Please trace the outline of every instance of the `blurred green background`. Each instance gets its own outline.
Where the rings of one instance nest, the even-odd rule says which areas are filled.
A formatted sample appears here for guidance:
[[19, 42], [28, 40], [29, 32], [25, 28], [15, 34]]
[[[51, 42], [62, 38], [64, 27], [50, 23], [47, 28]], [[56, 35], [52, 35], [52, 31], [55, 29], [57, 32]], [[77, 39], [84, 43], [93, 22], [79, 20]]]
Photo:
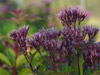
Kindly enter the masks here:
[[[26, 20], [23, 22], [22, 22], [20, 26], [27, 25], [29, 24], [30, 26], [30, 30], [29, 34], [39, 31], [42, 27], [43, 26], [47, 27], [58, 26], [58, 27], [62, 24], [59, 24], [59, 22], [55, 14], [61, 9], [67, 8], [68, 6], [72, 6], [74, 7], [79, 6], [84, 10], [88, 11], [90, 13], [90, 17], [89, 15], [87, 22], [86, 20], [84, 24], [91, 25], [92, 23], [93, 27], [97, 27], [99, 28], [100, 21], [99, 23], [100, 17], [100, 0], [0, 0], [0, 17], [4, 17], [11, 18], [12, 16], [9, 12], [13, 9], [21, 8], [21, 10], [29, 15], [35, 15], [39, 17], [39, 19], [35, 18], [32, 18], [28, 20]], [[13, 21], [5, 20], [1, 18], [0, 21], [0, 34], [6, 36], [8, 36], [8, 33], [12, 31], [12, 30], [16, 28], [15, 23]]]

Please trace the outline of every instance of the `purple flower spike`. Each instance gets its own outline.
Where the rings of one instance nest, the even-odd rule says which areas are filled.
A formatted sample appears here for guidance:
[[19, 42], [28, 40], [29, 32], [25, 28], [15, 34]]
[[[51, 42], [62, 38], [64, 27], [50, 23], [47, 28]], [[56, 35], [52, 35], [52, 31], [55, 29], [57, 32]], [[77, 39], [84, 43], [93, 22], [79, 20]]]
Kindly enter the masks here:
[[[52, 47], [57, 45], [54, 45], [56, 44], [58, 37], [61, 33], [56, 31], [56, 29], [55, 28], [47, 29], [47, 31], [44, 27], [41, 31], [33, 35], [32, 36], [32, 43], [31, 43], [33, 46], [34, 47], [37, 49], [38, 48], [41, 46], [44, 46], [42, 47], [46, 48], [46, 50], [54, 48]], [[54, 42], [55, 40], [55, 43]]]
[[27, 34], [29, 30], [29, 24], [26, 28], [25, 26], [22, 28], [17, 30], [13, 30], [15, 31], [10, 33], [10, 37], [15, 41], [18, 46], [19, 46], [20, 50], [24, 50], [22, 49], [27, 50], [26, 47], [26, 40]]
[[67, 10], [66, 8], [63, 12], [62, 9], [57, 15], [58, 18], [62, 24], [63, 25], [65, 26], [66, 25], [70, 27], [72, 27], [70, 26], [74, 24], [75, 26], [77, 19], [79, 24], [80, 26], [80, 24], [86, 17], [87, 16], [85, 11], [80, 10], [80, 8], [76, 7], [77, 8], [73, 9], [70, 7], [69, 6]]
[[99, 29], [95, 28], [92, 28], [92, 26], [90, 27], [91, 26], [87, 26], [87, 31], [89, 38], [89, 40], [93, 40], [97, 33], [98, 33]]

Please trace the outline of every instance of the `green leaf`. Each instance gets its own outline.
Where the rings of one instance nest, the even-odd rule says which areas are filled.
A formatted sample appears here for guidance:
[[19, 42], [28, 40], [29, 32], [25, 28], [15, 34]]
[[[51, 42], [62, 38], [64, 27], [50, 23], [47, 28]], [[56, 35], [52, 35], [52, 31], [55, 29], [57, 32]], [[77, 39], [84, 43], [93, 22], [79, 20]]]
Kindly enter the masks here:
[[84, 60], [82, 52], [81, 55], [79, 57], [79, 61], [80, 71], [80, 75], [83, 75], [83, 68]]
[[31, 64], [32, 60], [37, 53], [37, 51], [36, 51], [32, 54], [30, 54], [30, 62]]
[[[78, 74], [78, 70], [77, 57], [77, 52], [79, 55], [79, 63], [80, 71], [80, 75], [83, 75], [83, 65], [84, 61], [82, 51], [84, 48], [93, 43], [93, 41], [89, 41], [91, 42], [88, 42], [84, 44], [81, 45], [82, 49], [80, 51], [79, 48], [75, 46], [74, 48], [76, 52], [75, 52], [74, 56], [73, 60], [74, 58], [73, 66], [75, 73]], [[76, 60], [75, 61], [75, 59], [76, 59]], [[75, 68], [75, 66], [76, 66], [76, 67]]]
[[86, 75], [91, 75], [91, 74], [90, 70], [86, 68], [85, 71]]
[[2, 68], [0, 68], [0, 75], [11, 75], [9, 72]]
[[39, 74], [42, 75], [42, 74], [45, 75], [72, 75], [66, 72], [59, 72], [47, 71], [41, 71], [36, 73], [39, 75]]
[[68, 72], [70, 75], [73, 71], [73, 69], [70, 65], [66, 70], [65, 72]]
[[18, 75], [33, 75], [31, 70], [28, 68], [23, 68], [23, 69], [18, 71]]
[[62, 72], [66, 71], [66, 70], [68, 67], [68, 62], [64, 63], [62, 66], [62, 70], [61, 68]]
[[[45, 66], [40, 65], [44, 63], [41, 62], [43, 62], [42, 58], [40, 61], [39, 58], [34, 58], [36, 59], [32, 60], [32, 65], [34, 70], [36, 66], [39, 68], [41, 68], [41, 71], [45, 70], [43, 69], [47, 70], [44, 68], [48, 68]], [[40, 69], [38, 69], [38, 70], [39, 70]]]
[[6, 56], [4, 54], [0, 53], [0, 60], [1, 60], [11, 67], [12, 66], [10, 62]]
[[15, 55], [12, 49], [7, 49], [6, 52], [7, 56], [9, 59], [12, 65], [14, 66], [15, 59]]
[[91, 75], [100, 75], [100, 70], [97, 70], [96, 72]]
[[[77, 75], [79, 74], [78, 71], [78, 66], [77, 61], [77, 57], [74, 53], [73, 58], [72, 65], [73, 69]], [[83, 65], [84, 61], [82, 53], [81, 53], [79, 57], [79, 63], [80, 71], [80, 75], [83, 75]]]
[[22, 65], [27, 63], [26, 59], [25, 59], [24, 55], [20, 55], [17, 57], [16, 66], [18, 67]]
[[[35, 55], [33, 54], [37, 51], [35, 49], [30, 52], [34, 55], [34, 56], [31, 61], [33, 67], [38, 66], [39, 66], [44, 63], [42, 63], [43, 61], [38, 51]], [[42, 52], [42, 54], [45, 60], [45, 55], [44, 57], [45, 53], [46, 52]]]
[[76, 74], [77, 75], [78, 75], [78, 70], [77, 59], [76, 54], [73, 54], [72, 61], [72, 67], [73, 69]]
[[41, 64], [39, 68], [38, 71], [42, 71], [46, 70], [46, 65], [42, 64], [42, 66]]

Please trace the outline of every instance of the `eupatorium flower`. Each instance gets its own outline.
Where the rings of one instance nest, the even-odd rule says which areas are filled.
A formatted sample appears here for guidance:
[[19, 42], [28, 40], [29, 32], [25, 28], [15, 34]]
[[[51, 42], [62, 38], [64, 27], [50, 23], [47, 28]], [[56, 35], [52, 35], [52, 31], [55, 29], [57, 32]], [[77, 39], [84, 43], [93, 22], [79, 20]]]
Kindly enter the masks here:
[[76, 7], [77, 8], [73, 9], [70, 7], [69, 6], [67, 10], [66, 8], [63, 12], [62, 9], [57, 15], [57, 16], [62, 24], [63, 25], [65, 26], [66, 25], [70, 27], [75, 24], [76, 24], [77, 20], [78, 22], [79, 26], [81, 22], [86, 18], [86, 14], [88, 14], [84, 11], [80, 10], [80, 8]]
[[[63, 48], [60, 50], [64, 51], [65, 55], [66, 55], [68, 60], [67, 59], [69, 66], [71, 63], [70, 59], [72, 54], [76, 51], [75, 50], [73, 47], [76, 47], [80, 50], [82, 50], [82, 45], [90, 41], [94, 41], [94, 39], [99, 30], [100, 29], [94, 28], [91, 27], [93, 26], [85, 26], [81, 28], [80, 25], [80, 24], [87, 16], [87, 12], [83, 11], [78, 8], [72, 9], [70, 6], [69, 8], [64, 10], [64, 11], [61, 10], [57, 15], [57, 16], [64, 27], [62, 33], [62, 38], [61, 42], [63, 42], [63, 44], [61, 48]], [[94, 58], [96, 53], [95, 49], [91, 49], [94, 51], [91, 52], [89, 58], [90, 56], [90, 60], [87, 61], [89, 62], [89, 61], [92, 62], [94, 61]], [[87, 41], [84, 40], [86, 37], [87, 34], [88, 36], [89, 37]], [[87, 50], [88, 49], [90, 49], [90, 47], [88, 47], [86, 50], [86, 52], [89, 53], [89, 50]], [[87, 58], [89, 59], [88, 56], [84, 56], [84, 58]], [[77, 56], [79, 56], [79, 50], [77, 53]], [[84, 60], [86, 61], [88, 60], [86, 59]], [[77, 21], [78, 23], [78, 24], [76, 23]]]
[[56, 30], [56, 28], [46, 29], [44, 27], [41, 31], [33, 35], [32, 36], [32, 41], [31, 39], [30, 43], [41, 55], [41, 48], [39, 47], [43, 47], [43, 48], [46, 52], [47, 53], [47, 57], [49, 60], [52, 67], [52, 70], [56, 70], [55, 60], [57, 57], [58, 56], [54, 55], [54, 52], [58, 53], [58, 45], [59, 41], [58, 43], [59, 40], [58, 39], [61, 33]]
[[38, 51], [41, 45], [45, 50], [50, 52], [51, 53], [52, 53], [57, 50], [57, 46], [59, 34], [59, 32], [57, 32], [55, 28], [47, 29], [43, 28], [41, 31], [33, 35], [32, 36], [31, 44], [34, 48], [35, 47]]
[[[81, 54], [83, 55], [84, 59], [84, 63], [83, 67], [89, 67], [88, 64], [96, 64], [100, 59], [100, 43], [95, 43], [94, 44], [95, 40], [94, 39], [99, 30], [100, 29], [94, 28], [91, 27], [93, 26], [86, 26], [80, 27], [81, 22], [87, 17], [87, 13], [84, 11], [83, 11], [77, 7], [78, 8], [72, 9], [70, 6], [69, 8], [64, 10], [64, 11], [61, 10], [57, 15], [59, 19], [63, 26], [64, 26], [62, 30], [58, 30], [57, 32], [56, 28], [47, 29], [43, 28], [38, 32], [32, 35], [32, 37], [30, 39], [26, 38], [29, 28], [29, 26], [22, 28], [11, 33], [10, 32], [10, 37], [15, 41], [18, 46], [20, 50], [29, 50], [25, 52], [29, 52], [30, 50], [30, 48], [34, 48], [38, 51], [44, 62], [46, 61], [42, 58], [41, 50], [46, 52], [46, 55], [48, 59], [50, 64], [51, 70], [57, 71], [58, 68], [63, 66], [62, 65], [66, 62], [68, 62], [69, 67], [70, 66], [72, 65], [72, 61], [71, 58], [73, 54], [75, 54], [77, 58], [78, 66], [78, 70], [79, 68], [79, 60], [80, 52], [82, 52]], [[92, 41], [93, 42], [92, 44], [90, 44], [84, 48], [83, 49], [83, 45], [88, 43]], [[88, 34], [88, 40], [85, 40], [85, 39]], [[77, 48], [78, 50], [74, 49]], [[76, 23], [77, 22], [79, 23]], [[48, 64], [47, 65], [48, 67]]]
[[10, 37], [15, 41], [17, 45], [19, 50], [27, 50], [26, 45], [26, 39], [29, 28], [29, 24], [26, 28], [25, 26], [22, 28], [17, 30], [13, 30], [15, 31], [10, 33]]

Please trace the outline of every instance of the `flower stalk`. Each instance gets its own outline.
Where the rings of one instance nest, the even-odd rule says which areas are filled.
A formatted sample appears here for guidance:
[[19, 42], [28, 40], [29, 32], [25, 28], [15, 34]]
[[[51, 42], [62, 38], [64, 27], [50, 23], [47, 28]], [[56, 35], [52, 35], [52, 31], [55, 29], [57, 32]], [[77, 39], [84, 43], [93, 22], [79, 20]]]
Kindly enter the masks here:
[[78, 71], [79, 75], [80, 75], [80, 70], [79, 59], [79, 54], [77, 54], [77, 59]]

